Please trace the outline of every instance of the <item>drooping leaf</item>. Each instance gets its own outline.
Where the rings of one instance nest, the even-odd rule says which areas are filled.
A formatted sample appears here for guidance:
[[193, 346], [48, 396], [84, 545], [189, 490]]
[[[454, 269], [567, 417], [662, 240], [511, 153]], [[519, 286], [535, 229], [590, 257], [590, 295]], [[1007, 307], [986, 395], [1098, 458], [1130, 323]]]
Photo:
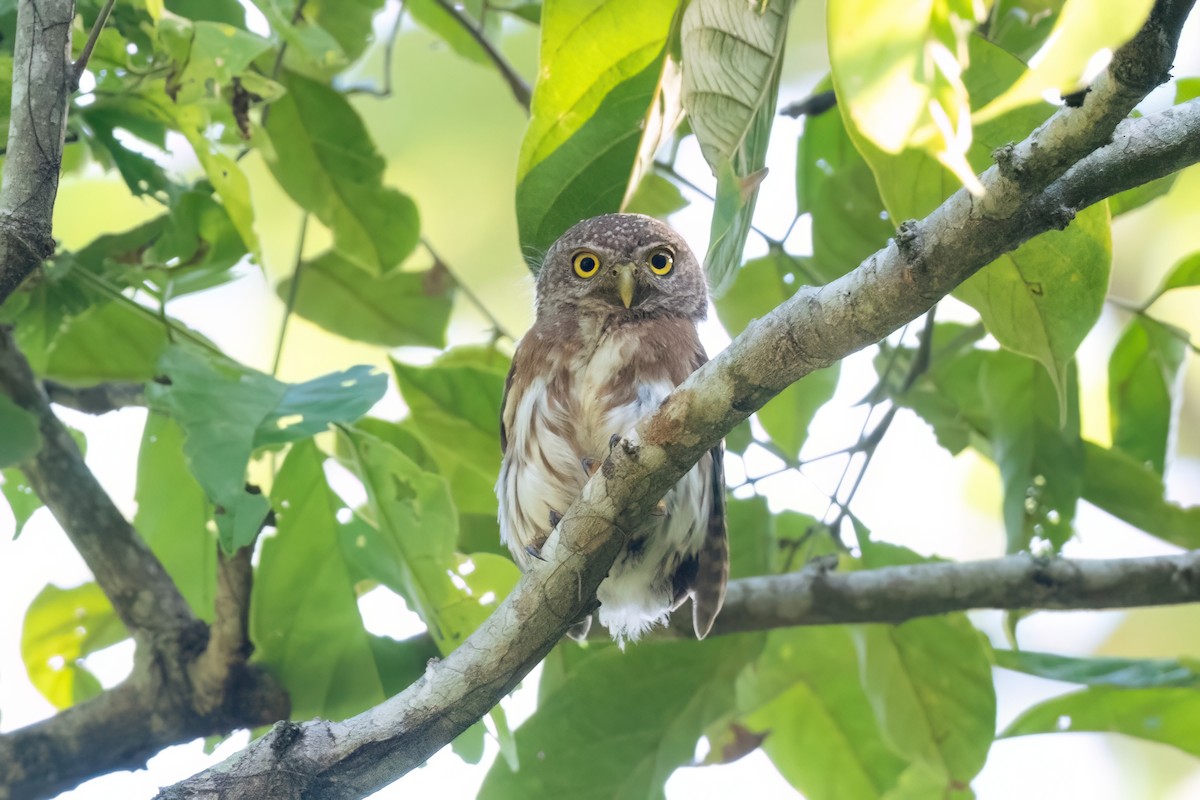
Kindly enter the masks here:
[[299, 720], [314, 717], [339, 720], [383, 701], [384, 692], [372, 640], [363, 627], [352, 582], [339, 552], [337, 514], [344, 506], [328, 487], [322, 467], [323, 457], [310, 441], [293, 446], [275, 482], [271, 496], [276, 511], [277, 533], [263, 541], [259, 566], [255, 576], [251, 607], [251, 631], [258, 659], [270, 669], [290, 694], [292, 715]]
[[31, 413], [20, 407], [6, 395], [0, 394], [0, 467], [9, 467], [20, 463], [33, 456], [41, 448], [41, 438], [37, 418]]
[[129, 635], [107, 598], [93, 581], [70, 589], [47, 585], [33, 600], [26, 612], [21, 633], [21, 654], [30, 680], [40, 693], [58, 709], [68, 708], [99, 693], [101, 687], [96, 679], [79, 661], [86, 656], [124, 640]]
[[863, 626], [855, 631], [862, 681], [883, 737], [893, 751], [910, 762], [925, 764], [941, 776], [942, 791], [968, 784], [983, 766], [994, 735], [996, 707], [990, 667], [981, 636], [963, 615], [917, 619], [898, 626]]
[[683, 70], [682, 102], [705, 158], [718, 180], [716, 201], [710, 233], [710, 244], [704, 263], [713, 295], [719, 297], [728, 286], [741, 262], [759, 186], [765, 176], [765, 158], [774, 115], [781, 64], [793, 0], [766, 0], [760, 3], [730, 3], [723, 0], [692, 0], [684, 10], [681, 27]]
[[492, 766], [479, 792], [480, 800], [520, 797], [625, 798], [662, 798], [664, 781], [676, 767], [692, 761], [697, 741], [708, 725], [734, 708], [734, 677], [762, 649], [762, 636], [723, 637], [707, 642], [644, 643], [624, 652], [612, 646], [586, 657], [556, 683], [553, 691], [542, 698], [536, 713], [515, 732], [520, 768], [514, 773], [501, 758]]
[[1087, 732], [1111, 732], [1170, 745], [1193, 755], [1200, 755], [1200, 693], [1192, 688], [1159, 688], [1127, 689], [1108, 686], [1097, 686], [1050, 699], [1034, 706], [1021, 715], [999, 735], [1004, 738], [1042, 733]]
[[987, 33], [989, 40], [1026, 62], [1040, 49], [1053, 27], [1065, 0], [996, 0], [992, 9]]
[[449, 482], [456, 507], [463, 513], [495, 515], [497, 508], [494, 491], [500, 460], [499, 429], [500, 405], [509, 360], [495, 351], [458, 348], [448, 352], [429, 366], [419, 367], [392, 360], [399, 391], [410, 409], [411, 429], [439, 465], [439, 473]]
[[37, 371], [44, 377], [74, 385], [86, 385], [115, 381], [145, 381], [153, 376], [156, 363], [167, 344], [167, 335], [161, 322], [154, 320], [146, 310], [135, 308], [131, 302], [97, 302], [87, 311], [65, 322]]
[[1115, 217], [1137, 209], [1167, 194], [1174, 185], [1180, 173], [1172, 173], [1124, 191], [1110, 197], [1108, 203], [1111, 215]]
[[184, 453], [189, 467], [215, 507], [221, 543], [228, 553], [251, 542], [269, 507], [265, 497], [245, 485], [245, 471], [253, 452], [259, 448], [302, 440], [325, 430], [331, 422], [352, 422], [368, 411], [386, 390], [386, 378], [365, 365], [298, 384], [286, 384], [264, 374], [181, 347], [171, 347], [164, 354], [158, 369], [167, 382], [154, 382], [147, 391], [151, 407], [167, 412], [185, 431]]
[[1078, 390], [1074, 371], [1068, 372], [1067, 401], [1064, 419], [1060, 419], [1054, 388], [1043, 370], [1030, 359], [1000, 351], [991, 354], [984, 364], [979, 380], [990, 424], [992, 456], [1000, 470], [1004, 485], [1003, 507], [1009, 553], [1026, 550], [1035, 539], [1046, 541], [1058, 550], [1071, 535], [1076, 506], [1083, 487], [1083, 446], [1079, 431]]
[[409, 197], [383, 184], [385, 161], [376, 149], [363, 122], [344, 95], [326, 85], [295, 75], [287, 75], [282, 81], [289, 92], [273, 104], [266, 128], [273, 151], [268, 158], [268, 166], [285, 191], [333, 232], [335, 250], [349, 262], [374, 275], [385, 274], [411, 253], [417, 243], [419, 226], [416, 206]]
[[1083, 498], [1108, 513], [1157, 537], [1187, 549], [1200, 547], [1200, 506], [1184, 507], [1166, 500], [1162, 477], [1151, 467], [1120, 450], [1105, 448], [1084, 440]]
[[848, 628], [832, 626], [771, 631], [764, 652], [737, 679], [737, 702], [741, 724], [765, 736], [761, 746], [783, 776], [806, 797], [815, 800], [854, 798], [880, 798], [894, 785], [907, 764], [884, 740], [859, 677], [859, 659]]
[[412, 15], [413, 19], [443, 41], [457, 54], [478, 64], [491, 66], [492, 62], [490, 57], [481, 45], [464, 27], [448, 8], [435, 0], [411, 0], [405, 4], [405, 11]]
[[5, 497], [14, 519], [13, 540], [20, 536], [25, 525], [35, 512], [42, 507], [42, 502], [28, 482], [24, 475], [16, 468], [0, 469], [0, 493]]
[[254, 229], [254, 216], [248, 180], [236, 161], [205, 137], [203, 132], [206, 122], [199, 108], [195, 106], [177, 106], [178, 110], [175, 115], [176, 124], [192, 147], [206, 174], [222, 201], [226, 212], [240, 235], [247, 250], [257, 259], [260, 251], [257, 235]]
[[[805, 118], [803, 134], [798, 141], [796, 184], [798, 214], [811, 213], [813, 248], [812, 269], [820, 282], [827, 282], [848, 272], [885, 244], [894, 231], [880, 196], [871, 168], [855, 148], [838, 113], [832, 111]], [[829, 86], [824, 81], [817, 89]]]
[[[372, 275], [346, 260], [339, 251], [329, 251], [302, 266], [293, 311], [331, 332], [351, 339], [389, 347], [409, 345], [444, 347], [446, 330], [454, 296], [454, 281], [439, 267], [420, 272], [394, 270], [382, 276]], [[287, 278], [277, 286], [277, 295], [285, 301], [292, 293], [293, 278]]]
[[1067, 369], [1078, 346], [1099, 317], [1107, 290], [1111, 258], [1108, 212], [1102, 203], [1082, 211], [1065, 231], [1045, 233], [993, 262], [961, 285], [954, 295], [978, 310], [988, 330], [1005, 348], [1038, 360], [1050, 374], [1064, 416], [1067, 399]]
[[1114, 349], [1109, 362], [1109, 407], [1113, 446], [1150, 465], [1161, 475], [1165, 469], [1173, 424], [1181, 399], [1182, 368], [1187, 354], [1186, 333], [1145, 317], [1137, 316], [1132, 319]]
[[1075, 658], [1047, 653], [1011, 650], [995, 650], [994, 655], [997, 666], [1048, 679], [1091, 686], [1110, 686], [1123, 688], [1194, 687], [1200, 684], [1200, 673], [1195, 669], [1195, 665], [1172, 659], [1142, 659], [1105, 657]]
[[474, 630], [515, 583], [519, 573], [511, 561], [486, 552], [463, 558], [455, 552], [457, 540], [457, 514], [445, 479], [420, 468], [400, 451], [381, 440], [355, 429], [344, 429], [349, 466], [357, 474], [367, 491], [371, 516], [371, 530], [361, 533], [361, 548], [369, 549], [373, 557], [362, 560], [373, 576], [403, 596], [425, 622], [443, 654], [453, 650]]
[[664, 50], [676, 6], [672, 3], [646, 3], [639, 0], [550, 0], [543, 7], [538, 79], [533, 92], [530, 123], [523, 141], [518, 164], [516, 204], [522, 250], [532, 268], [537, 269], [545, 251], [569, 226], [586, 217], [619, 210], [638, 157], [642, 128], [662, 77]]
[[1066, 0], [1044, 45], [1030, 59], [1030, 69], [1010, 88], [977, 113], [977, 121], [992, 119], [1009, 110], [1041, 101], [1047, 91], [1056, 90], [1064, 95], [1084, 87], [1094, 74], [1093, 59], [1099, 51], [1115, 49], [1130, 39], [1144, 25], [1154, 0], [1132, 0], [1126, 3], [1097, 5], [1083, 0]]
[[133, 522], [142, 539], [149, 545], [197, 616], [207, 621], [213, 619], [217, 564], [216, 539], [208, 527], [212, 514], [212, 507], [201, 487], [188, 469], [184, 456], [184, 436], [181, 427], [164, 414], [152, 413], [147, 418], [139, 452], [135, 498], [137, 509]]
[[[352, 62], [359, 58], [374, 41], [373, 22], [374, 16], [385, 6], [385, 0], [316, 0], [308, 3], [305, 7], [311, 14], [313, 21], [336, 41], [347, 61]], [[412, 9], [411, 5], [406, 4], [406, 8]]]

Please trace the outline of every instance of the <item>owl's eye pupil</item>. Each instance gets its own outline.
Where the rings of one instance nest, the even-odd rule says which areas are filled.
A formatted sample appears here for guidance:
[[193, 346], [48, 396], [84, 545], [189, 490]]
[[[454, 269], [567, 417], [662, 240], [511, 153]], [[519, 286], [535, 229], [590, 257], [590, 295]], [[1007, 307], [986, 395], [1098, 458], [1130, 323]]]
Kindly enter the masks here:
[[595, 259], [589, 256], [590, 257], [584, 257], [580, 259], [579, 264], [580, 269], [585, 272], [589, 272], [595, 269], [596, 265]]
[[652, 266], [658, 269], [662, 269], [666, 267], [669, 262], [667, 256], [662, 253], [657, 253], [652, 256], [651, 261]]

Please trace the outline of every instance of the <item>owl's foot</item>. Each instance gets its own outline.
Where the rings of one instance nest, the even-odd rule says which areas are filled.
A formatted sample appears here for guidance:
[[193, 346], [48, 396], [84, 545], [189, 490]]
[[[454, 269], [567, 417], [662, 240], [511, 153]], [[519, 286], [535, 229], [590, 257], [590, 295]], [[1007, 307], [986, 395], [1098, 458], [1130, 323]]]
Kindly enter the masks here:
[[525, 552], [532, 557], [545, 563], [546, 559], [540, 555], [540, 549], [531, 544], [525, 547]]
[[[538, 537], [525, 547], [525, 552], [532, 557], [541, 561], [547, 561], [541, 554], [541, 550], [545, 543], [549, 535]], [[550, 514], [551, 529], [553, 529], [561, 519], [562, 515], [551, 509]]]
[[665, 516], [667, 513], [667, 506], [664, 498], [658, 501], [654, 509], [650, 512], [652, 516]]
[[619, 442], [621, 438], [621, 434], [613, 434], [610, 438], [609, 443], [609, 447], [610, 453], [614, 449]]
[[[549, 520], [551, 529], [557, 528], [558, 523], [563, 519], [563, 515], [555, 510], [551, 509], [549, 512]], [[542, 543], [544, 544], [544, 538]]]
[[585, 617], [573, 624], [567, 631], [567, 635], [576, 642], [585, 642], [592, 623], [592, 614], [588, 613]]
[[602, 463], [599, 460], [586, 456], [581, 459], [581, 464], [589, 479], [593, 476]]

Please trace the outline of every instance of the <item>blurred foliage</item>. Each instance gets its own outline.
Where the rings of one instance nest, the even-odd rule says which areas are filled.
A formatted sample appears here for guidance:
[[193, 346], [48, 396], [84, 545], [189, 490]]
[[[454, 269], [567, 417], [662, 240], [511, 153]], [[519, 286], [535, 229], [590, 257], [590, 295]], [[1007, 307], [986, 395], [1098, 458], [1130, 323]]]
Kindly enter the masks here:
[[[826, 31], [788, 28], [809, 7], [786, 0], [468, 2], [356, 0], [130, 0], [117, 4], [70, 108], [56, 255], [0, 311], [39, 377], [79, 387], [114, 380], [147, 382], [151, 410], [140, 445], [135, 522], [200, 618], [212, 618], [218, 551], [259, 544], [251, 615], [255, 657], [285, 684], [297, 717], [345, 718], [398, 692], [472, 632], [518, 580], [495, 525], [499, 408], [513, 342], [529, 319], [528, 272], [562, 230], [582, 217], [625, 208], [664, 217], [697, 209], [711, 217], [706, 265], [721, 326], [735, 336], [806, 284], [836, 279], [886, 243], [897, 221], [926, 214], [988, 166], [993, 148], [1023, 137], [1052, 112], [1042, 93], [1076, 91], [1095, 50], [1118, 45], [1139, 28], [1151, 4], [1078, 0], [935, 0], [921, 5], [885, 0], [830, 3]], [[968, 617], [959, 614], [898, 625], [785, 630], [698, 643], [560, 644], [546, 661], [537, 711], [513, 733], [497, 709], [489, 725], [505, 756], [491, 765], [480, 796], [659, 797], [672, 770], [692, 762], [701, 736], [710, 744], [705, 763], [726, 763], [760, 746], [788, 782], [810, 798], [967, 797], [996, 736], [995, 666], [1083, 686], [1025, 711], [1001, 736], [1081, 730], [1120, 732], [1200, 754], [1200, 691], [1191, 662], [993, 651]], [[869, 533], [851, 511], [855, 489], [899, 408], [916, 413], [951, 454], [971, 448], [998, 466], [1008, 552], [1056, 553], [1075, 536], [1081, 499], [1173, 546], [1200, 547], [1200, 508], [1180, 506], [1163, 489], [1182, 437], [1183, 372], [1198, 351], [1190, 332], [1157, 311], [1200, 285], [1200, 251], [1178, 260], [1153, 291], [1113, 264], [1122, 219], [1166, 227], [1141, 211], [1196, 203], [1195, 169], [1128, 191], [1000, 258], [960, 288], [949, 319], [927, 319], [877, 345], [870, 422], [835, 455], [851, 463], [823, 509], [773, 510], [751, 476], [729, 504], [734, 577], [789, 571], [836, 552], [844, 569], [868, 569], [922, 559]], [[59, 709], [101, 690], [84, 659], [127, 636], [96, 585], [45, 588], [26, 612], [20, 647], [33, 683]], [[745, 465], [766, 451], [790, 474], [827, 457], [805, 447], [822, 411], [840, 406], [838, 366], [805, 377], [729, 436], [730, 460]], [[1086, 438], [1076, 354], [1108, 303], [1126, 324], [1108, 350], [1107, 440]], [[17, 467], [40, 443], [34, 420], [0, 396], [0, 487], [20, 529], [40, 505]], [[828, 48], [804, 88], [836, 92], [836, 107], [806, 116], [794, 144], [775, 111], [793, 48]], [[357, 599], [380, 586], [402, 597], [429, 633], [400, 642], [365, 630]], [[790, 226], [776, 237], [754, 215], [771, 138], [797, 153], [795, 174], [768, 176], [775, 195], [797, 198]], [[393, 394], [384, 374], [365, 365], [317, 374], [329, 351], [391, 368]], [[0, 64], [12, 65], [13, 3], [0, 3]], [[454, 746], [470, 764], [482, 757], [485, 726], [477, 723]], [[78, 0], [76, 55], [102, 0]], [[1142, 293], [1131, 301], [1110, 297], [1109, 280]], [[1180, 79], [1175, 102], [1196, 96], [1196, 79]], [[0, 109], [7, 113], [12, 81], [0, 78]], [[530, 108], [518, 84], [533, 76]]]

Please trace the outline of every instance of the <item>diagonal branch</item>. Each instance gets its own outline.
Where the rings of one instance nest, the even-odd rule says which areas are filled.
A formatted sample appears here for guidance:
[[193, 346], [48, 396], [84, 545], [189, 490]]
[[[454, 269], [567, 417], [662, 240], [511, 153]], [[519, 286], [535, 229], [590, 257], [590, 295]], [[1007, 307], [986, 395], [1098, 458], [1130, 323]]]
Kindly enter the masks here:
[[[1200, 161], [1200, 100], [1196, 100], [1167, 112], [1120, 123], [1110, 144], [1095, 151], [1043, 188], [1029, 189], [990, 168], [980, 179], [992, 197], [987, 210], [962, 189], [924, 220], [901, 225], [895, 238], [851, 273], [821, 288], [805, 287], [764, 318], [754, 322], [727, 349], [695, 373], [618, 444], [542, 549], [548, 562], [529, 571], [500, 607], [464, 644], [397, 697], [342, 723], [283, 723], [228, 761], [161, 792], [160, 798], [311, 797], [360, 798], [418, 766], [486, 712], [542, 658], [590, 602], [623, 543], [622, 532], [649, 513], [665, 491], [732, 428], [797, 379], [877, 341], [920, 314], [997, 256], [1052, 228], [1062, 229], [1085, 205]], [[1091, 130], [1041, 128], [1039, 147], [1074, 152]], [[1184, 569], [1180, 602], [1196, 598], [1195, 564]], [[1022, 165], [1022, 147], [1013, 148], [1007, 169]]]

